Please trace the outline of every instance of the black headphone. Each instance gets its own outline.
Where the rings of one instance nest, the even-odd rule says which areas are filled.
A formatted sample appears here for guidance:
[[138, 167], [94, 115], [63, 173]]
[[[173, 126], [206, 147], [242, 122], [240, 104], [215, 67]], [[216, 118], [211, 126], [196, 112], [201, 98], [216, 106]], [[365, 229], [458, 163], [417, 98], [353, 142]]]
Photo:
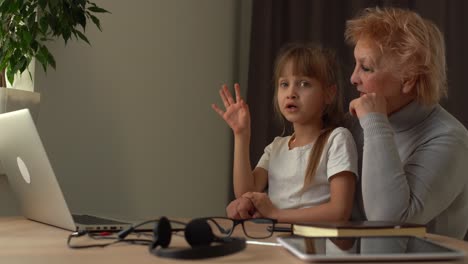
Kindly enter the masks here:
[[[186, 240], [190, 245], [192, 247], [183, 249], [177, 248], [168, 248], [171, 240], [172, 232], [172, 228], [169, 220], [165, 217], [161, 217], [154, 227], [154, 239], [150, 246], [150, 252], [155, 255], [160, 257], [182, 259], [199, 259], [223, 256], [235, 253], [245, 249], [246, 245], [245, 239], [232, 237], [222, 238], [217, 237], [214, 235], [210, 226], [205, 219], [195, 219], [188, 223], [185, 229], [184, 235]], [[211, 244], [215, 242], [215, 246]]]

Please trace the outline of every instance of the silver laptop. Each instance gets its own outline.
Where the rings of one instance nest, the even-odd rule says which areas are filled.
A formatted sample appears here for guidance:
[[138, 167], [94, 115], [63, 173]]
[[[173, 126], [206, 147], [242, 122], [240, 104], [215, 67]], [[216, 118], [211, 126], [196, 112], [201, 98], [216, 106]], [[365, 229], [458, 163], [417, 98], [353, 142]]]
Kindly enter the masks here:
[[4, 171], [7, 175], [9, 184], [18, 201], [21, 211], [26, 218], [43, 223], [69, 230], [76, 231], [86, 230], [91, 231], [115, 231], [127, 228], [130, 224], [124, 222], [87, 215], [72, 215], [70, 212], [36, 128], [32, 118], [28, 109], [24, 109], [16, 111], [0, 114], [0, 161]]

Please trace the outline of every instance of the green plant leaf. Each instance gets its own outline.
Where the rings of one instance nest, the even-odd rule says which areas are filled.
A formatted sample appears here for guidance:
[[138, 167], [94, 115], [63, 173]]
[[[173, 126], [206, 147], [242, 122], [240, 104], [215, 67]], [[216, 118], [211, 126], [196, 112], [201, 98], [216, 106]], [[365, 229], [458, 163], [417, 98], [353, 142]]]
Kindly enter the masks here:
[[47, 17], [42, 17], [39, 19], [40, 29], [44, 34], [47, 34], [48, 28], [49, 30], [49, 25]]
[[78, 23], [82, 26], [83, 30], [86, 28], [86, 17], [84, 13], [80, 8], [79, 12], [76, 12], [76, 15], [75, 13]]
[[28, 59], [25, 57], [23, 56], [22, 55], [16, 64], [12, 69], [13, 72], [16, 73], [18, 72], [21, 73], [27, 68], [28, 64]]
[[29, 47], [32, 41], [32, 36], [30, 32], [26, 30], [25, 30], [23, 31], [22, 32], [22, 46], [25, 48]]
[[48, 0], [49, 7], [52, 9], [56, 9], [60, 6], [60, 2], [62, 1], [58, 0]]
[[10, 9], [10, 7], [12, 4], [13, 0], [4, 0], [0, 5], [0, 13], [8, 13]]
[[73, 0], [76, 4], [82, 7], [84, 7], [86, 4], [87, 0]]
[[102, 30], [100, 24], [100, 22], [98, 18], [91, 14], [89, 14], [89, 18], [90, 17], [92, 21], [101, 32]]
[[17, 0], [19, 6], [23, 6], [24, 2], [24, 0]]
[[39, 7], [42, 9], [46, 9], [45, 8], [47, 4], [47, 0], [38, 0]]
[[37, 52], [39, 45], [38, 41], [37, 40], [33, 40], [30, 45], [32, 53], [35, 54]]
[[56, 69], [56, 62], [53, 56], [46, 47], [47, 58], [49, 65], [54, 69]]
[[47, 50], [47, 48], [41, 47], [37, 53], [36, 54], [36, 58], [41, 64], [45, 73], [47, 70], [48, 63], [47, 56], [47, 52], [44, 50]]
[[95, 6], [91, 6], [93, 7], [89, 7], [88, 10], [89, 10], [96, 13], [108, 13], [110, 12], [102, 8]]
[[19, 1], [9, 1], [11, 2], [8, 8], [9, 11], [12, 12], [16, 12], [20, 9], [20, 5]]
[[52, 31], [52, 33], [58, 32], [59, 31], [58, 22], [57, 18], [51, 14], [47, 14], [47, 20], [48, 24]]
[[85, 35], [81, 32], [77, 30], [75, 32], [79, 37], [81, 39], [88, 43], [90, 45], [91, 45], [89, 41]]
[[30, 13], [28, 16], [27, 22], [27, 26], [29, 27], [33, 26], [36, 22], [36, 17], [35, 13]]
[[13, 70], [10, 69], [10, 67], [8, 67], [6, 73], [8, 81], [12, 84], [13, 84], [14, 80], [15, 73], [11, 71]]
[[92, 13], [111, 13], [88, 0], [0, 0], [0, 69], [8, 69], [10, 80], [14, 77], [15, 71], [22, 71], [26, 69], [31, 59], [35, 56], [46, 72], [49, 66], [56, 68], [56, 61], [45, 45], [46, 42], [55, 40], [62, 37], [67, 45], [69, 38], [75, 37], [78, 40], [91, 44], [85, 33], [86, 27], [90, 19], [99, 30], [102, 30], [100, 22], [98, 18]]
[[67, 43], [71, 36], [71, 29], [67, 29], [69, 28], [66, 29], [62, 32], [64, 41], [66, 42], [64, 43]]

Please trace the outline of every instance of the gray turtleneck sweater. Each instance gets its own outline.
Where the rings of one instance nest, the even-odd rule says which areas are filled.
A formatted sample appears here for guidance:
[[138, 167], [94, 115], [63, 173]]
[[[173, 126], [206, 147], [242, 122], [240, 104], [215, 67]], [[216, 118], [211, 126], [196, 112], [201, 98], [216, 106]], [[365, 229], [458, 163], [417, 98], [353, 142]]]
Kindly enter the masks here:
[[427, 224], [428, 232], [459, 238], [463, 238], [468, 228], [468, 133], [465, 127], [450, 114], [439, 105], [428, 107], [414, 101], [389, 117], [376, 113], [370, 113], [351, 125], [350, 129], [355, 139], [359, 153], [361, 178], [362, 197], [359, 197], [358, 204], [361, 210], [361, 216], [356, 216], [355, 212], [352, 217], [373, 220], [385, 220], [402, 221]]

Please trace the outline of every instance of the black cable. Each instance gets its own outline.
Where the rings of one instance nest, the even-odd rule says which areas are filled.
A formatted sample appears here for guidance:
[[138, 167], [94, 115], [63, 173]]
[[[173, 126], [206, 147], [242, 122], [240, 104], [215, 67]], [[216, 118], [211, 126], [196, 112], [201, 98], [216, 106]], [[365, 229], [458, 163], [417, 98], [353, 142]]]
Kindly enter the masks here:
[[[137, 228], [146, 224], [151, 223], [156, 223], [160, 220], [158, 219], [153, 219], [151, 220], [143, 221], [128, 228], [117, 233], [119, 234], [117, 235], [119, 239], [123, 239], [131, 233], [134, 232], [136, 232], [136, 228]], [[174, 223], [186, 226], [186, 223], [179, 221], [174, 220], [170, 220], [171, 223]], [[171, 230], [177, 232], [179, 231], [183, 231], [184, 229], [182, 228], [178, 228], [180, 229], [173, 229]]]
[[[124, 239], [131, 233], [142, 232], [135, 229], [146, 224], [159, 221], [159, 219], [152, 219], [133, 225], [130, 227], [117, 233], [117, 236], [103, 235], [99, 233], [96, 233], [85, 231], [74, 232], [69, 235], [67, 241], [67, 246], [72, 249], [76, 249], [93, 248], [98, 247], [103, 248], [114, 244], [121, 243], [126, 243], [140, 245], [146, 245], [150, 246], [154, 239], [138, 239], [140, 238]], [[70, 241], [74, 238], [80, 237], [86, 235], [90, 238], [96, 240], [116, 240], [108, 243], [103, 243], [95, 244], [97, 243], [82, 245], [73, 245]], [[170, 220], [170, 222], [186, 226], [186, 223], [179, 221], [174, 220]], [[175, 228], [170, 231], [176, 232], [183, 231], [186, 228]], [[143, 233], [137, 233], [137, 236], [146, 235]], [[145, 234], [148, 236], [153, 237], [153, 235]], [[144, 230], [147, 232], [149, 230]], [[152, 230], [149, 231], [152, 232]]]
[[79, 249], [88, 248], [99, 247], [103, 248], [116, 243], [118, 241], [114, 241], [109, 243], [96, 244], [78, 245], [72, 245], [71, 242], [72, 239], [78, 237], [88, 234], [87, 232], [82, 234], [74, 233], [70, 234], [68, 237], [67, 242], [67, 246], [72, 249]]
[[[120, 243], [126, 243], [140, 245], [150, 245], [153, 241], [149, 239], [119, 239], [118, 237], [114, 236], [104, 236], [93, 233], [85, 232], [81, 232], [79, 233], [73, 233], [68, 236], [67, 242], [67, 246], [72, 249], [76, 249], [93, 248], [97, 247], [102, 248], [115, 244]], [[71, 243], [71, 239], [83, 236], [84, 235], [88, 235], [88, 237], [93, 239], [96, 240], [109, 240], [114, 239], [116, 240], [108, 243], [103, 243], [95, 244], [97, 243], [82, 245], [74, 245]]]

